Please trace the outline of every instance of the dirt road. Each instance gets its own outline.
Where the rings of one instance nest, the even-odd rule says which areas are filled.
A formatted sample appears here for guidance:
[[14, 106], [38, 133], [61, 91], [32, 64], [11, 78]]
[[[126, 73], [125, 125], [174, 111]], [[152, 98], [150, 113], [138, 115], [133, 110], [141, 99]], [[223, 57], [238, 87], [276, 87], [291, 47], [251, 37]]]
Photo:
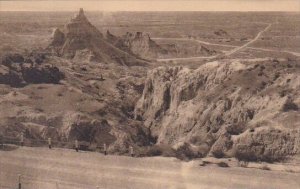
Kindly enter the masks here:
[[269, 24], [266, 28], [258, 33], [255, 38], [245, 44], [230, 51], [224, 54], [227, 56], [229, 56], [233, 54], [242, 50], [247, 47], [251, 44], [258, 40], [264, 32], [266, 32], [272, 25], [273, 24]]
[[[230, 45], [214, 43], [209, 42], [200, 40], [198, 39], [179, 38], [151, 38], [154, 40], [159, 40], [182, 41], [192, 41], [197, 42], [201, 44], [209, 45], [213, 46], [228, 47], [234, 48], [238, 48], [241, 46], [234, 45]], [[300, 56], [300, 54], [299, 52], [295, 52], [286, 50], [280, 50], [272, 49], [257, 47], [251, 47], [247, 46], [246, 49], [256, 50], [261, 51], [278, 52], [283, 52], [291, 54], [295, 56]]]
[[207, 60], [213, 59], [218, 57], [218, 55], [214, 55], [212, 56], [206, 56], [192, 57], [176, 58], [167, 58], [157, 59], [158, 62], [162, 62], [175, 61], [194, 61], [206, 59]]
[[10, 151], [0, 151], [0, 189], [11, 189], [17, 187], [18, 174], [22, 174], [21, 180], [22, 184], [22, 189], [37, 189], [41, 188], [46, 189], [96, 189], [97, 187], [108, 189], [142, 189], [206, 189], [231, 188], [229, 189], [264, 188], [273, 189], [286, 188], [300, 188], [299, 173], [292, 173], [276, 171], [267, 171], [255, 169], [237, 168], [239, 167], [221, 168], [213, 165], [201, 167], [197, 161], [188, 162], [184, 162], [171, 158], [134, 158], [118, 156], [104, 156], [98, 153], [84, 152], [77, 153], [73, 150], [61, 149], [55, 149], [49, 150], [45, 148], [34, 148], [25, 147]]
[[[158, 40], [163, 40], [182, 41], [190, 41], [197, 42], [201, 44], [216, 46], [226, 47], [230, 47], [233, 48], [233, 49], [225, 53], [224, 56], [229, 56], [242, 50], [246, 48], [253, 50], [265, 51], [274, 52], [282, 52], [291, 54], [295, 56], [300, 56], [300, 53], [284, 50], [283, 51], [271, 49], [255, 47], [250, 47], [250, 45], [256, 41], [261, 37], [263, 33], [270, 29], [271, 25], [273, 24], [268, 24], [268, 26], [258, 33], [254, 39], [253, 39], [241, 46], [231, 45], [213, 43], [200, 40], [196, 39], [180, 38], [161, 38], [157, 37], [151, 39]], [[212, 55], [214, 56], [205, 57], [201, 56], [197, 57], [175, 58], [167, 58], [157, 59], [158, 62], [179, 61], [195, 61], [205, 59], [209, 59], [207, 60], [213, 59], [218, 57], [218, 55]]]

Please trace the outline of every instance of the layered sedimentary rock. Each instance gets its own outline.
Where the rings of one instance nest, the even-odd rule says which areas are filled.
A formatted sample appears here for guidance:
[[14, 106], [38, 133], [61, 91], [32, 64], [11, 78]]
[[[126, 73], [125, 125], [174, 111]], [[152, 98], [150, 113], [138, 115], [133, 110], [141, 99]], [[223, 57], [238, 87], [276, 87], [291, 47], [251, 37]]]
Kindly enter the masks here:
[[[52, 41], [49, 47], [53, 51], [58, 55], [69, 58], [75, 58], [77, 51], [87, 51], [95, 58], [91, 60], [97, 60], [98, 62], [111, 63], [118, 63], [124, 65], [143, 65], [146, 63], [136, 58], [134, 55], [128, 53], [123, 50], [118, 48], [109, 42], [104, 38], [102, 33], [94, 26], [89, 22], [84, 13], [82, 8], [79, 13], [73, 18], [65, 25], [63, 30], [57, 29], [54, 32]], [[89, 55], [86, 57], [81, 57], [84, 58], [89, 59]]]
[[159, 56], [168, 54], [169, 52], [154, 41], [151, 39], [149, 34], [145, 34], [141, 32], [136, 32], [136, 34], [131, 34], [133, 33], [128, 32], [124, 35], [120, 37], [115, 36], [108, 31], [107, 30], [106, 38], [113, 44], [117, 47], [126, 51], [132, 54], [138, 55], [139, 57], [147, 59], [151, 59], [159, 57]]
[[238, 60], [220, 62], [209, 62], [194, 70], [181, 67], [160, 67], [149, 72], [145, 84], [143, 95], [135, 107], [135, 119], [143, 120], [145, 125], [151, 131], [151, 135], [157, 139], [157, 144], [166, 144], [177, 148], [183, 145], [187, 144], [195, 151], [202, 155], [213, 155], [217, 157], [234, 156], [254, 160], [276, 160], [291, 154], [299, 153], [300, 123], [299, 109], [300, 101], [299, 95], [300, 91], [299, 62], [295, 61], [285, 61], [281, 62], [268, 60], [257, 64], [242, 62]]

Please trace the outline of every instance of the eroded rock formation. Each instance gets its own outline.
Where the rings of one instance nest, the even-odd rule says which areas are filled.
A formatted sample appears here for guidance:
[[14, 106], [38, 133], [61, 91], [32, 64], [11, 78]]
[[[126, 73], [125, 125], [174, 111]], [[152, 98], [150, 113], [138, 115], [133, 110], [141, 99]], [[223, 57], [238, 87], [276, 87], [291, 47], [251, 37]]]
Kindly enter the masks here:
[[40, 64], [43, 60], [43, 55], [38, 55], [35, 53], [25, 58], [19, 54], [8, 54], [2, 58], [0, 66], [0, 83], [9, 85], [15, 87], [19, 87], [24, 86], [28, 84], [35, 83], [52, 83], [57, 84], [60, 80], [64, 78], [64, 74], [55, 66], [51, 64]]
[[[147, 63], [141, 60], [140, 60], [133, 55], [123, 50], [118, 48], [105, 39], [100, 31], [88, 21], [82, 9], [80, 9], [79, 13], [73, 18], [65, 25], [63, 30], [56, 29], [53, 34], [53, 39], [49, 47], [53, 51], [58, 55], [69, 58], [74, 58], [76, 55], [77, 59], [79, 55], [78, 51], [88, 51], [88, 53], [80, 54], [83, 56], [79, 59], [84, 59], [92, 61], [95, 60], [98, 62], [109, 63], [116, 63], [124, 65], [144, 65]], [[91, 55], [94, 58], [89, 59]]]
[[133, 33], [128, 32], [124, 35], [120, 37], [115, 36], [108, 31], [107, 32], [106, 37], [108, 41], [109, 41], [117, 47], [126, 51], [132, 54], [138, 55], [139, 57], [147, 59], [153, 59], [159, 57], [159, 56], [168, 54], [169, 52], [154, 41], [151, 39], [149, 34], [145, 34], [141, 32], [136, 32], [136, 34], [131, 34]]
[[299, 152], [300, 127], [299, 122], [300, 118], [298, 109], [300, 102], [299, 94], [300, 90], [299, 64], [295, 62], [291, 63], [287, 62], [266, 61], [255, 65], [237, 60], [230, 62], [213, 62], [207, 63], [194, 70], [181, 67], [160, 67], [149, 72], [145, 84], [143, 94], [135, 109], [135, 119], [143, 120], [145, 126], [149, 128], [153, 137], [157, 138], [157, 144], [166, 144], [176, 148], [188, 143], [195, 150], [205, 155], [213, 155], [217, 157], [234, 156], [259, 160], [275, 160]]

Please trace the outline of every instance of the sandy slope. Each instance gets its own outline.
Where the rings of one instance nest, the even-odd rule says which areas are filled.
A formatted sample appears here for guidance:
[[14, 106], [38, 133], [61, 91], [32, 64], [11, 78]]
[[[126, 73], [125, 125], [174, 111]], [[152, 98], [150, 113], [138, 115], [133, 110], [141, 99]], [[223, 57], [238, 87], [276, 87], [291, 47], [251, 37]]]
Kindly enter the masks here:
[[108, 189], [121, 188], [139, 189], [144, 188], [175, 188], [181, 189], [208, 188], [228, 188], [232, 189], [237, 188], [277, 188], [300, 188], [299, 173], [292, 173], [276, 171], [266, 171], [254, 169], [236, 168], [220, 168], [213, 165], [202, 167], [199, 166], [197, 161], [189, 162], [181, 162], [175, 159], [169, 158], [135, 158], [115, 156], [104, 156], [98, 153], [81, 152], [77, 153], [72, 150], [60, 149], [49, 150], [45, 148], [31, 148], [26, 147], [11, 151], [0, 151], [0, 188], [16, 188], [18, 174], [22, 174], [23, 189], [41, 188], [46, 189], [52, 189], [61, 188], [65, 189], [74, 188], [90, 189], [99, 187]]

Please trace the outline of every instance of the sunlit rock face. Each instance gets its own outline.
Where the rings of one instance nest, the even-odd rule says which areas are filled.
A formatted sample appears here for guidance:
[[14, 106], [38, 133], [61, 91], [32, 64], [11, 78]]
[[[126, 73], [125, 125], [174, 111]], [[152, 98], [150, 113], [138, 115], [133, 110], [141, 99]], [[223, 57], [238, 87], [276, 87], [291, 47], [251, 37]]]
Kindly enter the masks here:
[[300, 124], [299, 108], [300, 104], [299, 94], [300, 88], [299, 66], [297, 62], [288, 63], [267, 61], [256, 65], [244, 62], [228, 61], [206, 63], [195, 70], [181, 67], [162, 67], [149, 71], [145, 83], [143, 94], [135, 108], [135, 118], [144, 121], [144, 125], [149, 128], [153, 137], [157, 139], [157, 144], [166, 144], [177, 148], [184, 144], [188, 144], [203, 155], [213, 155], [217, 157], [230, 156], [237, 156], [254, 160], [274, 160], [299, 152]]

